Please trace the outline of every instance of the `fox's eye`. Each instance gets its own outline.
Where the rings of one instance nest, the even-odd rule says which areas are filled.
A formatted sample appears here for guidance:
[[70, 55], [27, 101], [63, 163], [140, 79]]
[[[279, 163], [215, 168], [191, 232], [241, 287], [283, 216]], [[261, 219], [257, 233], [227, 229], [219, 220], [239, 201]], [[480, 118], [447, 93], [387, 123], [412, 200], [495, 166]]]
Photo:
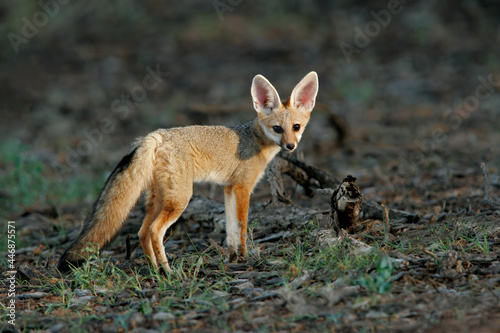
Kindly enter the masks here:
[[283, 128], [279, 126], [273, 126], [273, 130], [277, 133], [279, 134], [283, 132]]
[[299, 131], [301, 127], [300, 124], [294, 124], [293, 127], [294, 132], [295, 131]]

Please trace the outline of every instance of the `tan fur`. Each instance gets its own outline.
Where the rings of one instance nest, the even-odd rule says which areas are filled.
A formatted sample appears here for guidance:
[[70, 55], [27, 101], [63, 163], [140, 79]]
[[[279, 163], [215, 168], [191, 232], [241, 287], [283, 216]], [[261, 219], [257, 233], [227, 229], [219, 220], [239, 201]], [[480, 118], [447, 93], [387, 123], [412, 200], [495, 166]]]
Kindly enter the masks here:
[[[210, 182], [224, 185], [227, 236], [230, 261], [246, 254], [247, 223], [250, 194], [270, 161], [281, 149], [294, 150], [300, 140], [313, 108], [318, 86], [316, 73], [310, 72], [295, 88], [291, 98], [298, 94], [296, 99], [284, 105], [272, 85], [261, 75], [255, 77], [252, 86], [252, 94], [258, 117], [251, 122], [234, 127], [216, 126], [194, 126], [156, 130], [137, 142], [137, 147], [130, 160], [123, 159], [123, 170], [117, 168], [109, 178], [98, 199], [93, 213], [79, 237], [60, 260], [59, 267], [64, 268], [66, 262], [76, 264], [81, 257], [85, 257], [83, 250], [88, 243], [95, 243], [100, 247], [109, 242], [121, 227], [142, 191], [149, 191], [146, 213], [139, 235], [143, 250], [155, 267], [161, 266], [171, 272], [163, 244], [164, 235], [180, 216], [188, 204], [193, 192], [193, 182]], [[272, 126], [281, 126], [283, 133], [276, 133]], [[299, 131], [292, 130], [295, 124], [301, 125]], [[309, 104], [303, 104], [303, 96], [307, 96]], [[300, 91], [305, 82], [308, 91]], [[294, 144], [294, 149], [286, 148], [286, 144]]]

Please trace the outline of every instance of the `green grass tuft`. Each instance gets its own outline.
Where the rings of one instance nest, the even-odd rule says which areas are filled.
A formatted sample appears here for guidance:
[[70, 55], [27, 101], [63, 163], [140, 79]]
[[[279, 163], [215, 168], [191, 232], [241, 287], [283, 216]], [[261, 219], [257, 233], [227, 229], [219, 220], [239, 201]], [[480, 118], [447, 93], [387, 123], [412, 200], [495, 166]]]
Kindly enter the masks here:
[[370, 275], [366, 274], [366, 275], [356, 280], [354, 284], [361, 286], [371, 293], [384, 294], [390, 292], [391, 288], [391, 278], [394, 271], [394, 266], [392, 260], [387, 256], [382, 256], [376, 265], [376, 269], [374, 273]]

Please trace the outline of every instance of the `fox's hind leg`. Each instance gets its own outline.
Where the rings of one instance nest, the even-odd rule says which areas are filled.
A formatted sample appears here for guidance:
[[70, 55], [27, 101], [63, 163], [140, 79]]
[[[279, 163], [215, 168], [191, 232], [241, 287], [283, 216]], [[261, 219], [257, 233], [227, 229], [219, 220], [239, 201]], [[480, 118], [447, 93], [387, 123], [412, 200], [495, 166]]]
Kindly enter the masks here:
[[156, 267], [158, 267], [157, 259], [154, 252], [151, 238], [150, 227], [152, 222], [156, 220], [159, 214], [162, 207], [161, 203], [155, 193], [154, 188], [149, 194], [146, 207], [146, 214], [139, 232], [140, 241], [144, 254], [149, 257], [152, 263]]
[[152, 250], [157, 261], [157, 267], [162, 265], [168, 273], [172, 272], [167, 259], [163, 240], [166, 232], [178, 219], [188, 204], [193, 192], [193, 170], [188, 158], [174, 146], [164, 146], [162, 150], [158, 151], [156, 162], [158, 166], [155, 171], [154, 176], [155, 195], [157, 196], [160, 207], [160, 211], [149, 227], [149, 236], [151, 240]]
[[150, 225], [150, 232], [153, 250], [159, 265], [163, 265], [168, 274], [172, 272], [167, 259], [163, 242], [166, 231], [175, 223], [189, 203], [189, 197], [187, 200], [179, 201], [168, 201], [163, 208], [154, 222]]

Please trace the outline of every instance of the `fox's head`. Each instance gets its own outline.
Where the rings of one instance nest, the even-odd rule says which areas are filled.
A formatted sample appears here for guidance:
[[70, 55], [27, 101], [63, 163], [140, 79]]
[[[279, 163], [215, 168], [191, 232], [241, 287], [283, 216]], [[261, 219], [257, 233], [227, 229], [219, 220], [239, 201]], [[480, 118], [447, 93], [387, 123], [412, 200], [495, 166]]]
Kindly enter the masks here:
[[290, 152], [295, 150], [301, 138], [303, 132], [310, 118], [310, 114], [314, 107], [319, 85], [317, 73], [313, 71], [305, 76], [295, 87], [292, 92], [290, 98], [286, 101], [282, 102], [276, 90], [273, 86], [266, 78], [261, 75], [256, 75], [253, 80], [251, 90], [255, 110], [258, 112], [258, 122], [262, 128], [266, 136], [285, 150]]

